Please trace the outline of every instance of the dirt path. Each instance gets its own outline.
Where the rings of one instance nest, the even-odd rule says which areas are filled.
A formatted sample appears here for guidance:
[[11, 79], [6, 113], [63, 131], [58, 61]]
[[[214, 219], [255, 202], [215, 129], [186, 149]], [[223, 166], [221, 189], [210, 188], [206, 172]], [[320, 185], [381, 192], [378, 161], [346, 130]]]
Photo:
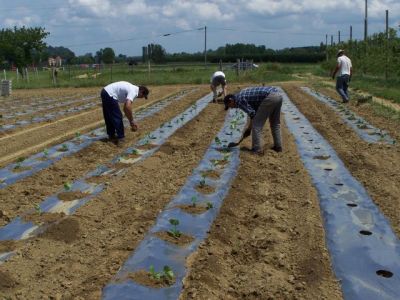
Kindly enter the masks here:
[[[324, 240], [324, 235], [317, 196], [307, 172], [303, 166], [297, 152], [293, 138], [285, 128], [283, 132], [284, 152], [279, 154], [269, 150], [271, 139], [269, 130], [265, 130], [266, 153], [264, 157], [254, 156], [246, 152], [241, 152], [241, 163], [238, 174], [216, 220], [212, 226], [208, 237], [199, 250], [188, 260], [189, 273], [184, 282], [185, 289], [180, 299], [331, 299], [342, 299], [340, 288], [330, 269], [330, 263]], [[244, 144], [250, 146], [250, 139]]]
[[[224, 119], [223, 109], [221, 105], [211, 104], [199, 116], [182, 128], [154, 155], [133, 168], [121, 178], [112, 181], [105, 191], [79, 210], [76, 216], [69, 217], [42, 236], [31, 241], [18, 251], [18, 255], [0, 267], [0, 277], [7, 279], [7, 286], [0, 289], [2, 297], [16, 297], [34, 299], [41, 299], [45, 297], [57, 299], [100, 299], [101, 289], [112, 277], [142, 239], [146, 231], [150, 228], [159, 212], [179, 190], [192, 170], [197, 164], [222, 124]], [[159, 124], [162, 120], [152, 120]]]
[[[25, 211], [41, 201], [46, 197], [54, 193], [63, 186], [64, 182], [70, 182], [81, 177], [87, 172], [96, 168], [97, 164], [103, 164], [109, 161], [123, 150], [110, 143], [104, 143], [100, 141], [92, 143], [89, 147], [73, 155], [65, 157], [48, 168], [37, 173], [5, 188], [0, 190], [1, 209], [6, 216], [0, 216], [0, 225], [4, 225], [8, 219], [11, 219]], [[126, 132], [127, 145], [132, 144], [163, 123], [167, 121], [185, 109], [202, 96], [208, 92], [207, 88], [199, 90], [168, 106], [157, 114], [143, 120], [139, 123], [140, 131], [134, 133], [129, 131]]]
[[[398, 146], [379, 144], [369, 144], [360, 139], [356, 133], [342, 121], [338, 115], [326, 105], [303, 92], [297, 86], [289, 85], [283, 86], [289, 97], [296, 105], [303, 114], [309, 119], [312, 124], [334, 148], [345, 165], [356, 179], [366, 188], [368, 193], [384, 214], [389, 220], [396, 234], [400, 237], [400, 149]], [[373, 125], [382, 129], [387, 129], [392, 136], [399, 141], [400, 135], [400, 122], [377, 116], [373, 112], [370, 106], [366, 104], [357, 107], [352, 103], [350, 108], [363, 117]]]

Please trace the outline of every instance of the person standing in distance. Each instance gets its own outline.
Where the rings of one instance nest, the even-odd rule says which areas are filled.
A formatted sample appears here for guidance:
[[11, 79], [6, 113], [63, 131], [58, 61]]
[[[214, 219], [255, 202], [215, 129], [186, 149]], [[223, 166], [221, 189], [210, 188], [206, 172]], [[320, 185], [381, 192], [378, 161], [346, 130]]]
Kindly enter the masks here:
[[280, 124], [280, 116], [282, 104], [282, 96], [278, 90], [275, 87], [265, 86], [260, 87], [250, 87], [242, 90], [235, 94], [229, 94], [224, 98], [225, 110], [232, 108], [238, 108], [247, 113], [250, 119], [249, 123], [245, 131], [242, 139], [252, 134], [252, 153], [262, 155], [264, 152], [261, 143], [262, 131], [267, 119], [269, 120], [274, 145], [271, 149], [277, 152], [282, 152], [282, 146]]
[[[216, 98], [222, 94], [223, 94], [224, 98], [226, 95], [226, 81], [225, 74], [221, 71], [216, 71], [211, 77], [210, 83], [211, 81], [210, 87], [213, 93], [213, 102], [216, 103]], [[222, 88], [222, 93], [221, 93], [217, 95], [217, 88], [220, 84]]]
[[144, 86], [137, 86], [125, 81], [118, 81], [120, 82], [115, 82], [108, 85], [103, 88], [100, 95], [102, 100], [103, 115], [105, 121], [107, 134], [110, 140], [118, 144], [122, 143], [125, 136], [124, 131], [123, 116], [119, 104], [123, 104], [123, 110], [130, 124], [132, 131], [138, 131], [138, 124], [133, 120], [132, 103], [136, 98], [143, 98], [147, 99], [149, 92], [148, 88]]
[[342, 99], [342, 103], [348, 103], [349, 101], [348, 85], [351, 80], [352, 72], [353, 72], [352, 67], [352, 63], [350, 59], [345, 54], [345, 50], [339, 49], [337, 55], [337, 64], [332, 74], [332, 79], [334, 79], [337, 72], [339, 73], [336, 79], [336, 89]]

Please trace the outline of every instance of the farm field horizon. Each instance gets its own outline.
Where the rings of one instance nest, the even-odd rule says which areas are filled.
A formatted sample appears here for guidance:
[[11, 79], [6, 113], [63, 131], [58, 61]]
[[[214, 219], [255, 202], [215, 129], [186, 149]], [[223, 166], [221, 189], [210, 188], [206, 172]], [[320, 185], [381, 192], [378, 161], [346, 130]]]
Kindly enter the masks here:
[[[249, 72], [228, 83], [228, 93], [234, 93], [246, 87], [264, 84], [280, 87], [285, 96], [281, 119], [283, 152], [277, 153], [270, 149], [273, 144], [268, 121], [263, 130], [264, 156], [253, 155], [241, 147], [251, 147], [251, 138], [246, 138], [239, 147], [228, 149], [225, 145], [240, 138], [246, 117], [240, 113], [226, 112], [222, 103], [213, 103], [207, 82], [178, 84], [149, 84], [149, 100], [139, 99], [133, 103], [134, 115], [139, 118], [139, 132], [126, 131], [126, 143], [121, 148], [104, 140], [104, 124], [99, 93], [102, 86], [25, 89], [14, 89], [11, 96], [0, 98], [0, 281], [0, 299], [135, 299], [135, 293], [153, 295], [151, 299], [349, 299], [381, 295], [381, 299], [396, 299], [400, 294], [393, 286], [398, 286], [400, 273], [400, 147], [400, 121], [396, 89], [392, 87], [394, 99], [385, 98], [382, 93], [374, 94], [360, 82], [351, 87], [351, 101], [347, 106], [342, 105], [331, 81], [301, 66], [285, 73], [285, 66], [269, 66], [263, 77]], [[164, 259], [172, 261], [168, 266], [173, 274], [163, 271]], [[161, 238], [160, 228], [172, 238], [172, 242]], [[372, 101], [360, 102], [364, 94], [372, 95]], [[144, 271], [146, 282], [137, 279]], [[189, 235], [189, 241], [176, 242]]]

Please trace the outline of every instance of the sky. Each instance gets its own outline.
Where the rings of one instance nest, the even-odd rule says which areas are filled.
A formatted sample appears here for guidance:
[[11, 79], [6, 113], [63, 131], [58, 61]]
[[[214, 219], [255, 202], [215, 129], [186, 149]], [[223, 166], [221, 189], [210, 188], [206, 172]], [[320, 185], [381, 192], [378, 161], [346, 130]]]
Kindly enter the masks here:
[[[350, 38], [350, 25], [353, 31], [353, 39], [364, 39], [365, 0], [343, 0], [339, 1], [315, 0], [221, 0], [214, 1], [206, 0], [157, 0], [151, 1], [131, 0], [0, 0], [0, 28], [27, 27], [41, 27], [50, 33], [44, 42], [53, 47], [60, 46], [67, 47], [77, 55], [89, 53], [95, 54], [99, 49], [110, 47], [118, 54], [137, 56], [142, 55], [142, 47], [152, 43], [161, 45], [169, 53], [188, 53], [203, 52], [206, 44], [207, 49], [216, 49], [227, 44], [244, 43], [264, 45], [268, 48], [279, 49], [291, 47], [318, 46], [321, 42], [325, 43], [327, 34], [330, 45], [332, 35], [334, 43], [338, 42], [339, 31], [342, 42]], [[368, 0], [368, 34], [383, 32], [385, 28], [385, 11], [389, 9], [389, 26], [400, 30], [400, 0]]]

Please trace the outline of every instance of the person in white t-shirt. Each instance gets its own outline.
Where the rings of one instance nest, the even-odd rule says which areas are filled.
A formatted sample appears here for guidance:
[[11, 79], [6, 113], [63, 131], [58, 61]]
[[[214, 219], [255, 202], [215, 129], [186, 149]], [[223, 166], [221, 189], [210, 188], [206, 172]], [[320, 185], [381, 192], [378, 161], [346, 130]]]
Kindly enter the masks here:
[[345, 55], [345, 51], [341, 49], [337, 54], [337, 63], [336, 67], [332, 73], [332, 79], [336, 78], [335, 77], [336, 73], [338, 73], [336, 80], [336, 89], [339, 94], [342, 98], [343, 103], [349, 102], [349, 98], [348, 87], [350, 80], [351, 82], [352, 71], [353, 73], [351, 60]]
[[132, 103], [136, 98], [143, 98], [147, 99], [149, 92], [148, 88], [144, 86], [137, 86], [125, 81], [118, 81], [110, 84], [104, 87], [101, 92], [102, 105], [107, 134], [110, 140], [118, 144], [122, 142], [125, 136], [124, 131], [123, 116], [119, 104], [123, 104], [123, 108], [125, 115], [129, 121], [132, 131], [138, 131], [138, 124], [133, 120]]
[[[210, 87], [213, 93], [213, 102], [215, 103], [218, 96], [223, 95], [225, 98], [226, 94], [226, 81], [225, 74], [221, 71], [216, 71], [211, 77], [210, 84], [211, 82]], [[222, 88], [222, 92], [217, 95], [217, 88], [220, 84]]]

